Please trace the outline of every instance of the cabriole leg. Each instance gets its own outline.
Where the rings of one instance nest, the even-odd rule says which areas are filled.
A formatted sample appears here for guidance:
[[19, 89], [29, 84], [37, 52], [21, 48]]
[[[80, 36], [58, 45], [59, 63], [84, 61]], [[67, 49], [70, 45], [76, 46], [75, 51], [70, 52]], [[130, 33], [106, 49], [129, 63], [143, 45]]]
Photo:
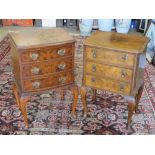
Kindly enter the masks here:
[[73, 98], [72, 112], [72, 116], [75, 117], [76, 117], [76, 113], [75, 110], [76, 112], [76, 108], [78, 101], [78, 87], [77, 86], [73, 86], [72, 90]]
[[84, 110], [84, 117], [88, 116], [87, 115], [87, 107], [86, 98], [87, 88], [84, 86], [82, 86], [80, 90], [81, 98]]
[[133, 113], [135, 112], [136, 102], [135, 97], [129, 96], [124, 98], [126, 99], [125, 100], [128, 104], [128, 114], [127, 127], [131, 124]]

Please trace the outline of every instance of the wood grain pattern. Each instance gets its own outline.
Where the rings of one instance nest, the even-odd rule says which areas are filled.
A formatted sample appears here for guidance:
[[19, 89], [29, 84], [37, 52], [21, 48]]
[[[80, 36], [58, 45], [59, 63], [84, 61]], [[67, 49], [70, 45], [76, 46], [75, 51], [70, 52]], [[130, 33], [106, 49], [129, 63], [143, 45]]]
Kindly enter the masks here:
[[60, 45], [64, 43], [72, 43], [76, 41], [69, 35], [68, 34], [64, 29], [60, 28], [38, 28], [36, 29], [31, 29], [23, 30], [16, 32], [10, 32], [9, 35], [11, 38], [15, 43], [17, 47], [21, 49], [25, 49], [35, 47], [45, 47], [51, 45]]
[[128, 104], [128, 114], [127, 125], [127, 129], [128, 127], [131, 123], [132, 121], [132, 117], [135, 111], [136, 106], [136, 102], [135, 97], [131, 96], [125, 96], [124, 98], [125, 100]]
[[25, 125], [28, 129], [28, 122], [27, 115], [27, 111], [26, 107], [29, 100], [30, 100], [30, 96], [26, 96], [24, 97], [20, 96], [19, 92], [15, 84], [13, 84], [13, 92], [15, 96], [18, 106], [21, 111], [23, 115], [24, 123], [25, 121]]
[[[124, 96], [125, 100], [128, 104], [128, 116], [127, 125], [131, 124], [132, 116], [138, 105], [142, 91], [144, 72], [144, 67], [141, 67], [140, 58], [141, 54], [145, 53], [145, 50], [149, 39], [143, 36], [142, 37], [125, 34], [121, 34], [113, 32], [107, 32], [95, 31], [91, 36], [86, 38], [84, 44], [84, 57], [83, 61], [84, 65], [83, 72], [83, 82], [82, 89], [88, 90], [85, 88], [90, 87], [94, 89], [100, 89], [120, 94]], [[81, 94], [83, 105], [86, 105], [86, 91]], [[94, 99], [94, 94], [93, 97]]]
[[[62, 43], [61, 45], [56, 45], [44, 47], [29, 48], [20, 50], [12, 39], [10, 39], [11, 43], [12, 50], [13, 70], [15, 77], [15, 81], [19, 90], [20, 94], [35, 91], [37, 92], [41, 90], [45, 90], [51, 88], [62, 86], [62, 84], [57, 84], [57, 79], [52, 79], [55, 75], [53, 74], [62, 73], [69, 73], [73, 71], [74, 65], [74, 43], [71, 42], [66, 44]], [[72, 76], [69, 81], [65, 79], [63, 85], [68, 85], [69, 84], [74, 82], [74, 78]], [[32, 85], [32, 84], [37, 79], [38, 79], [39, 87], [41, 88], [34, 89]], [[56, 75], [58, 79], [59, 77], [60, 79], [59, 75]], [[55, 83], [51, 83], [51, 81], [55, 81]], [[26, 81], [26, 85], [28, 86], [25, 86], [25, 80]], [[33, 81], [33, 82], [28, 81], [30, 80]]]
[[[28, 127], [28, 123], [26, 107], [29, 97], [25, 97], [33, 94], [44, 93], [44, 92], [49, 93], [47, 92], [54, 88], [59, 88], [63, 100], [64, 93], [63, 86], [75, 86], [74, 79], [74, 60], [75, 42], [73, 38], [65, 31], [61, 29], [53, 28], [55, 29], [38, 29], [32, 31], [30, 30], [17, 32], [9, 34], [11, 46], [12, 47], [11, 54], [12, 52], [13, 71], [15, 79], [15, 86], [14, 84], [13, 89], [19, 108], [24, 116], [24, 120], [26, 127]], [[74, 94], [74, 104], [77, 104], [78, 91], [74, 91], [73, 96]]]
[[100, 64], [95, 62], [95, 63], [87, 61], [86, 64], [85, 68], [86, 72], [86, 73], [98, 76], [101, 76], [106, 78], [110, 78], [118, 81], [131, 82], [132, 78], [132, 70], [130, 69], [122, 68], [108, 65]]
[[38, 78], [38, 77], [32, 79], [28, 79], [23, 81], [23, 91], [27, 92], [28, 91], [39, 91], [43, 89], [48, 89], [56, 86], [60, 86], [59, 87], [63, 85], [73, 83], [74, 79], [74, 77], [73, 72], [66, 72], [68, 73], [55, 74], [54, 76], [50, 76]]
[[75, 111], [78, 101], [78, 97], [79, 91], [77, 86], [73, 86], [75, 87], [72, 87], [72, 93], [74, 97], [74, 101], [72, 105], [72, 116], [75, 117], [76, 117], [76, 112]]
[[89, 86], [93, 88], [99, 89], [103, 89], [108, 91], [117, 92], [115, 93], [125, 94], [129, 95], [131, 90], [131, 87], [129, 83], [119, 82], [114, 81], [114, 80], [102, 78], [98, 76], [86, 75], [86, 78], [85, 85]]
[[86, 47], [86, 57], [85, 59], [89, 61], [92, 61], [100, 63], [111, 64], [116, 66], [120, 66], [124, 67], [133, 68], [134, 62], [134, 55], [132, 54], [120, 52], [106, 49], [103, 49], [91, 47]]
[[[50, 60], [58, 58], [61, 58], [72, 55], [73, 53], [73, 44], [66, 44], [58, 46], [53, 46], [38, 48], [29, 49], [23, 50], [20, 52], [21, 56], [21, 59], [22, 63], [30, 62], [43, 61]], [[35, 60], [32, 59], [32, 55], [34, 54], [38, 55], [37, 56]], [[59, 52], [60, 50], [64, 50], [64, 54], [60, 55]]]
[[86, 117], [87, 115], [87, 105], [86, 100], [87, 88], [84, 86], [82, 86], [80, 90], [81, 98], [83, 106], [84, 112], [83, 117]]
[[26, 64], [21, 66], [22, 74], [23, 78], [35, 77], [35, 76], [39, 77], [37, 76], [43, 76], [43, 75], [47, 76], [49, 74], [61, 72], [73, 69], [73, 60], [72, 56], [64, 59], [56, 60], [54, 58], [54, 61], [50, 61], [39, 63], [41, 62], [32, 63], [34, 62]]
[[15, 79], [16, 84], [17, 84], [19, 89], [21, 90], [21, 75], [20, 64], [20, 60], [19, 62], [20, 58], [19, 54], [14, 44], [11, 43], [11, 54], [12, 58], [13, 72]]
[[143, 53], [149, 40], [148, 38], [141, 36], [127, 34], [123, 34], [115, 32], [110, 32], [96, 31], [89, 37], [85, 40], [84, 44], [87, 45], [98, 47], [103, 47], [109, 49], [113, 49], [115, 50], [128, 52], [133, 53]]

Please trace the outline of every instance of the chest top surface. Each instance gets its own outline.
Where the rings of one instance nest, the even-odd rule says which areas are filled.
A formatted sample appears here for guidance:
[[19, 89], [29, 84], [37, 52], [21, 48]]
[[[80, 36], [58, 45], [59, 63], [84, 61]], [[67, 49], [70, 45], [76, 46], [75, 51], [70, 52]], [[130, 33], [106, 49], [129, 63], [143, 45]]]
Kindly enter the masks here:
[[11, 39], [15, 44], [17, 47], [18, 48], [36, 47], [40, 46], [57, 45], [61, 44], [66, 43], [74, 42], [74, 40], [64, 29], [60, 28], [39, 28], [35, 29], [31, 29], [23, 30], [15, 32], [8, 33]]
[[122, 34], [114, 32], [110, 32], [96, 31], [89, 37], [85, 40], [84, 44], [87, 45], [101, 47], [117, 50], [120, 50], [125, 52], [138, 53], [142, 53], [144, 50], [149, 40], [149, 39], [143, 36], [140, 36], [128, 34]]

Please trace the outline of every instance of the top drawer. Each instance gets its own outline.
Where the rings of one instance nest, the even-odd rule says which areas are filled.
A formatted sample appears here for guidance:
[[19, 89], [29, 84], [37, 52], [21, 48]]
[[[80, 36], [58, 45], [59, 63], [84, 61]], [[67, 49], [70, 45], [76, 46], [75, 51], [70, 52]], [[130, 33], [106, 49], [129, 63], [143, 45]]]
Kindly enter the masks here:
[[73, 44], [68, 44], [70, 45], [67, 45], [55, 47], [52, 46], [47, 48], [47, 47], [42, 48], [38, 48], [21, 52], [21, 61], [24, 62], [40, 61], [48, 60], [56, 58], [59, 58], [72, 55], [73, 53]]
[[134, 56], [133, 54], [125, 53], [117, 51], [114, 51], [106, 49], [102, 49], [90, 47], [85, 46], [87, 47], [85, 49], [86, 59], [92, 61], [90, 60], [102, 63], [110, 64], [118, 66], [129, 67], [130, 67], [130, 68], [134, 66]]

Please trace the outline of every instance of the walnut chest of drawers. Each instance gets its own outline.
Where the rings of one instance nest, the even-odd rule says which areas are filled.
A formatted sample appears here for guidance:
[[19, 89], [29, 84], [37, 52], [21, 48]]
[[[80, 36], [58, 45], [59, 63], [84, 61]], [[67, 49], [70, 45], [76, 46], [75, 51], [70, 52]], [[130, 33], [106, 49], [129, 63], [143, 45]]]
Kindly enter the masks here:
[[128, 116], [128, 124], [130, 124], [132, 115], [134, 110], [136, 110], [140, 97], [142, 93], [143, 83], [143, 77], [144, 65], [142, 59], [144, 55], [146, 46], [149, 40], [143, 36], [138, 36], [125, 34], [121, 34], [114, 32], [108, 32], [96, 31], [89, 37], [85, 39], [84, 46], [84, 59], [83, 82], [83, 86], [81, 89], [82, 100], [84, 107], [84, 113], [86, 114], [87, 110], [86, 105], [86, 100], [85, 96], [87, 91], [86, 87], [90, 87], [94, 89], [94, 99], [95, 97], [96, 89], [101, 89], [123, 95], [128, 103], [128, 107], [129, 111]]
[[74, 45], [75, 41], [66, 31], [62, 29], [56, 28], [47, 29], [37, 28], [38, 29], [26, 30], [22, 30], [18, 32], [10, 33], [9, 35], [11, 44], [12, 52], [13, 71], [15, 80], [15, 85], [13, 86], [13, 90], [19, 107], [23, 114], [26, 126], [28, 126], [28, 123], [26, 111], [26, 104], [31, 95], [36, 93], [40, 93], [58, 87], [62, 87], [68, 85], [74, 84]]

